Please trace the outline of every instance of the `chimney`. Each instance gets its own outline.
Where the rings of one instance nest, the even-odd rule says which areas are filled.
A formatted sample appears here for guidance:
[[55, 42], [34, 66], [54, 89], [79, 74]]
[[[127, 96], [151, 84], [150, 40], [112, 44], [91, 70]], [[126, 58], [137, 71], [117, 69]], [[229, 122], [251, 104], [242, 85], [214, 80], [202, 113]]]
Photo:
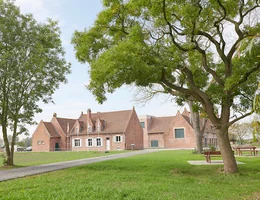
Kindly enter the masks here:
[[91, 119], [91, 109], [88, 109], [87, 112], [87, 118], [90, 119]]
[[57, 117], [57, 113], [53, 113], [53, 117]]

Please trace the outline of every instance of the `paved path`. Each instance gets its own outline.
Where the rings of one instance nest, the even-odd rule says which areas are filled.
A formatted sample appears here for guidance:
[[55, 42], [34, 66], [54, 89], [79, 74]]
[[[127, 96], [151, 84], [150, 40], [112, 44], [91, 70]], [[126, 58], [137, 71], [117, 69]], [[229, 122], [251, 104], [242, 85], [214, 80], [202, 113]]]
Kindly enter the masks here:
[[159, 150], [153, 149], [148, 149], [146, 150], [134, 151], [127, 153], [118, 154], [106, 156], [90, 158], [83, 159], [71, 161], [61, 162], [57, 163], [47, 164], [35, 166], [25, 167], [7, 170], [0, 170], [0, 182], [12, 179], [19, 178], [32, 175], [54, 171], [68, 168], [76, 166], [88, 164], [93, 163], [120, 158], [124, 158], [136, 155], [150, 153], [158, 151]]

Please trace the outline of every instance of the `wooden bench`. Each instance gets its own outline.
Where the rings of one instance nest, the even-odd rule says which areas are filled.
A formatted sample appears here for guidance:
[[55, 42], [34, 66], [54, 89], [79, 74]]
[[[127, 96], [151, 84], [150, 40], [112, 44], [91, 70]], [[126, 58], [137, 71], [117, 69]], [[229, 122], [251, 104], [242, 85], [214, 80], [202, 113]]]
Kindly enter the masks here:
[[257, 156], [258, 154], [258, 149], [255, 148], [257, 147], [251, 146], [238, 146], [233, 149], [236, 150], [236, 154], [240, 156], [244, 155], [241, 153], [244, 151], [249, 151], [251, 156]]
[[221, 156], [221, 152], [219, 151], [204, 151], [204, 155], [206, 159], [207, 164], [208, 163], [211, 163], [211, 157], [215, 157], [219, 156], [217, 157]]

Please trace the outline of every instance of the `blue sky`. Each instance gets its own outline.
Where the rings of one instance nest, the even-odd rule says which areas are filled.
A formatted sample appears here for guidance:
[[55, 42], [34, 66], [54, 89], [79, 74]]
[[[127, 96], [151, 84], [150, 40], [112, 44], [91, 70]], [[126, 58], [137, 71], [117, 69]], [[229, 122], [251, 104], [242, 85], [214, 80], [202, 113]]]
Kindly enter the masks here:
[[[39, 123], [41, 119], [45, 121], [50, 121], [54, 112], [57, 112], [58, 117], [71, 118], [78, 118], [82, 110], [85, 114], [89, 107], [93, 112], [101, 112], [132, 109], [134, 105], [138, 115], [147, 115], [164, 116], [175, 115], [178, 110], [183, 110], [183, 108], [177, 106], [172, 102], [166, 100], [168, 96], [161, 96], [152, 100], [144, 106], [140, 105], [133, 101], [135, 92], [135, 88], [131, 87], [125, 87], [118, 89], [115, 93], [107, 95], [107, 101], [101, 105], [96, 102], [94, 96], [83, 86], [90, 81], [88, 73], [89, 65], [87, 64], [80, 64], [75, 58], [73, 47], [70, 43], [72, 35], [75, 30], [82, 30], [90, 28], [93, 24], [98, 14], [102, 9], [102, 3], [98, 0], [16, 0], [16, 5], [20, 7], [22, 13], [32, 13], [35, 19], [43, 23], [48, 18], [59, 21], [59, 25], [62, 32], [61, 36], [66, 53], [66, 60], [72, 64], [72, 73], [67, 76], [68, 82], [67, 84], [61, 84], [54, 94], [53, 97], [55, 104], [45, 104], [39, 103], [44, 112], [35, 115], [35, 120]], [[29, 129], [31, 135], [34, 131], [36, 126], [30, 126]]]

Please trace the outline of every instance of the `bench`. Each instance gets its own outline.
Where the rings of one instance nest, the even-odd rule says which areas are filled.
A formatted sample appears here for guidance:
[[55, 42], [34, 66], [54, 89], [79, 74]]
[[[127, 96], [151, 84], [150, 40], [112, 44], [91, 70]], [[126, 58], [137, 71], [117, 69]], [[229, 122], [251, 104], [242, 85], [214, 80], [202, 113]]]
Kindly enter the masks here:
[[204, 155], [206, 159], [207, 164], [208, 163], [211, 163], [211, 157], [215, 157], [219, 156], [217, 157], [221, 156], [221, 152], [219, 151], [204, 151]]
[[249, 151], [251, 156], [257, 156], [258, 154], [258, 149], [255, 148], [257, 147], [251, 146], [238, 146], [233, 149], [236, 150], [236, 154], [240, 156], [242, 156], [242, 152], [245, 151]]

